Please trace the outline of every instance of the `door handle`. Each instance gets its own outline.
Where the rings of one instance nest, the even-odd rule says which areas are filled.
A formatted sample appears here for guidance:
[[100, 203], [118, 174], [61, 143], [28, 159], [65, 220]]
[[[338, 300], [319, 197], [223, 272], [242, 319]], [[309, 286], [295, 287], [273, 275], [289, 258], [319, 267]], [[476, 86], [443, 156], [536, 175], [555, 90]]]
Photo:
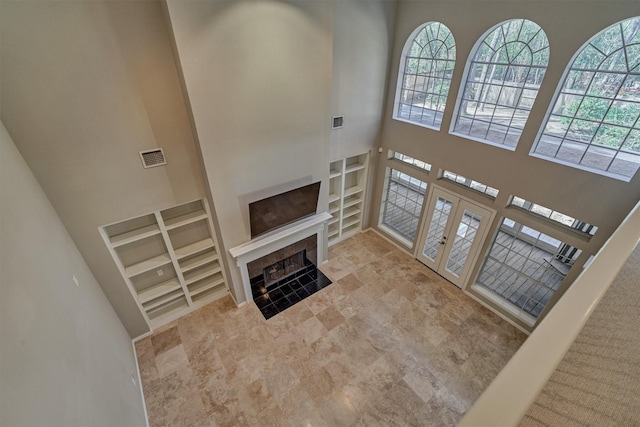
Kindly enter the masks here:
[[446, 243], [446, 236], [443, 236], [441, 241], [439, 242], [442, 246], [443, 245]]

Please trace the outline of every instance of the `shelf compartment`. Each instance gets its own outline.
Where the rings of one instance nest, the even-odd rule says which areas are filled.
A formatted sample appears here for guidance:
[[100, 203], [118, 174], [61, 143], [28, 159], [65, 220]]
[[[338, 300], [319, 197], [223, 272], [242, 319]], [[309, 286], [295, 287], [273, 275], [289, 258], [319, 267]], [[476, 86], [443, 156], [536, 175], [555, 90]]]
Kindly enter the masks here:
[[360, 218], [357, 218], [350, 221], [345, 222], [343, 225], [343, 232], [349, 228], [350, 227], [356, 225], [360, 223]]
[[365, 164], [359, 163], [352, 163], [354, 164], [347, 165], [345, 169], [345, 174], [355, 172], [363, 169], [367, 166]]
[[171, 292], [156, 298], [147, 302], [143, 304], [143, 308], [149, 313], [149, 311], [153, 311], [155, 309], [168, 304], [175, 300], [184, 296], [182, 289], [178, 289]]
[[333, 193], [329, 194], [329, 203], [332, 203], [338, 201], [340, 199], [340, 195], [336, 193]]
[[359, 223], [355, 223], [357, 224], [353, 224], [346, 228], [343, 228], [342, 235], [344, 237], [348, 237], [353, 234], [357, 233], [359, 230]]
[[360, 214], [362, 210], [359, 208], [355, 206], [352, 206], [343, 210], [343, 220], [349, 217]]
[[124, 245], [149, 237], [162, 233], [159, 227], [156, 223], [148, 226], [133, 230], [110, 238], [111, 243], [113, 247], [118, 247]]
[[188, 304], [186, 299], [183, 295], [182, 297], [171, 302], [165, 305], [146, 311], [148, 316], [152, 321], [152, 326], [156, 325], [160, 325], [165, 323], [178, 317], [184, 310], [188, 308]]
[[333, 217], [330, 221], [329, 219], [328, 223], [330, 226], [337, 223], [339, 220], [340, 219], [339, 216], [337, 216]]
[[177, 290], [181, 289], [181, 286], [177, 278], [171, 278], [171, 279], [150, 287], [149, 287], [137, 293], [141, 304], [144, 304], [156, 298], [158, 298]]
[[356, 185], [348, 188], [345, 188], [344, 192], [344, 196], [345, 198], [352, 195], [360, 193], [363, 191], [363, 188], [359, 186]]
[[192, 297], [197, 295], [210, 289], [217, 287], [224, 287], [224, 278], [219, 272], [213, 275], [199, 281], [193, 283], [188, 286], [189, 293]]
[[181, 259], [205, 250], [211, 248], [215, 247], [215, 245], [212, 238], [208, 237], [204, 239], [190, 244], [174, 250], [177, 258]]
[[336, 169], [330, 169], [330, 178], [335, 178], [340, 176], [341, 175], [341, 171]]
[[223, 271], [218, 261], [216, 261], [192, 270], [184, 274], [185, 284], [189, 285], [207, 277]]
[[192, 297], [192, 300], [197, 304], [210, 301], [216, 300], [223, 297], [227, 294], [227, 290], [225, 286], [218, 286], [216, 287], [210, 288]]
[[362, 202], [362, 198], [358, 196], [353, 195], [348, 198], [345, 198], [344, 201], [343, 205], [345, 210], [348, 208], [358, 204]]
[[183, 273], [194, 269], [204, 265], [218, 260], [218, 255], [214, 250], [211, 250], [199, 253], [194, 256], [180, 260], [179, 263], [181, 270]]
[[112, 247], [116, 247], [128, 244], [160, 233], [160, 229], [154, 214], [150, 214], [135, 218], [107, 226], [103, 228], [108, 237]]
[[130, 278], [151, 270], [155, 269], [169, 263], [171, 263], [171, 259], [168, 254], [162, 254], [152, 258], [139, 262], [129, 266], [125, 267], [125, 271], [128, 277]]
[[207, 213], [202, 208], [201, 210], [190, 212], [181, 216], [167, 220], [165, 220], [165, 225], [168, 230], [170, 230], [187, 225], [191, 223], [207, 219], [208, 217]]
[[336, 204], [332, 206], [330, 203], [328, 212], [331, 214], [333, 214], [339, 212], [340, 208], [339, 203], [334, 203]]

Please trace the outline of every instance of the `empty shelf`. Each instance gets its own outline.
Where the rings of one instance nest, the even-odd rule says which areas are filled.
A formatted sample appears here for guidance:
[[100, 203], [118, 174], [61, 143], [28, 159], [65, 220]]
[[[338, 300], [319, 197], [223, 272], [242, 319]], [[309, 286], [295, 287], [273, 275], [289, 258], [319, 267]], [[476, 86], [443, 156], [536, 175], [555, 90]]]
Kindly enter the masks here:
[[349, 173], [364, 169], [365, 167], [365, 165], [360, 163], [354, 163], [356, 164], [347, 165], [346, 170], [345, 168], [345, 173]]
[[190, 212], [186, 214], [170, 219], [164, 221], [166, 226], [168, 230], [180, 227], [197, 221], [207, 219], [207, 213], [201, 209], [201, 210]]
[[344, 191], [344, 196], [345, 198], [352, 195], [356, 194], [363, 191], [363, 188], [359, 186], [351, 186], [353, 187], [346, 188]]
[[128, 277], [132, 277], [137, 275], [154, 269], [163, 265], [167, 264], [171, 262], [171, 260], [168, 254], [162, 254], [157, 256], [137, 263], [124, 268]]
[[110, 241], [113, 247], [118, 247], [130, 243], [158, 234], [161, 232], [157, 224], [153, 224], [148, 226], [137, 229], [111, 237]]
[[152, 286], [138, 293], [138, 297], [141, 303], [143, 304], [154, 299], [162, 296], [181, 288], [180, 284], [176, 278], [171, 279], [156, 285]]
[[184, 260], [179, 263], [182, 271], [186, 272], [212, 262], [218, 260], [218, 254], [214, 251], [210, 251], [201, 254], [192, 258]]
[[210, 237], [203, 240], [195, 242], [186, 246], [176, 249], [175, 250], [176, 257], [179, 259], [194, 254], [198, 252], [215, 246], [214, 241]]

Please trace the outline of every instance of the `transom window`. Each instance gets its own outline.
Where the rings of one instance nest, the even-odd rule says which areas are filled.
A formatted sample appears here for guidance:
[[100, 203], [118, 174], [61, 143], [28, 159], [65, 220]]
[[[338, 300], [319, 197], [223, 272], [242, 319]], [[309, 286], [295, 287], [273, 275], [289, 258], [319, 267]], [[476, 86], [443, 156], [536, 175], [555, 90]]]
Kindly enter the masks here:
[[389, 158], [395, 159], [412, 166], [416, 167], [430, 173], [432, 165], [409, 156], [395, 151], [389, 150]]
[[403, 53], [394, 110], [394, 118], [404, 120], [427, 127], [439, 130], [441, 123], [455, 63], [455, 43], [454, 38], [450, 31], [444, 24], [437, 22], [430, 22], [416, 29], [406, 42]]
[[442, 178], [447, 180], [464, 186], [493, 198], [497, 197], [499, 190], [481, 183], [477, 181], [470, 179], [458, 174], [447, 170], [443, 170], [441, 177]]
[[510, 205], [526, 210], [534, 214], [566, 226], [576, 230], [593, 236], [598, 229], [598, 227], [576, 219], [568, 215], [555, 211], [551, 209], [515, 196], [514, 195], [511, 199]]
[[636, 172], [640, 164], [640, 17], [635, 17], [615, 24], [597, 34], [581, 49], [568, 69], [553, 104], [548, 113], [546, 122], [532, 151], [533, 155], [628, 181]]
[[515, 149], [545, 74], [549, 56], [548, 40], [543, 30], [533, 22], [522, 18], [504, 22], [490, 31], [475, 48], [475, 53], [467, 65], [465, 85], [456, 107], [456, 115], [452, 133], [482, 142], [494, 144], [507, 148]]

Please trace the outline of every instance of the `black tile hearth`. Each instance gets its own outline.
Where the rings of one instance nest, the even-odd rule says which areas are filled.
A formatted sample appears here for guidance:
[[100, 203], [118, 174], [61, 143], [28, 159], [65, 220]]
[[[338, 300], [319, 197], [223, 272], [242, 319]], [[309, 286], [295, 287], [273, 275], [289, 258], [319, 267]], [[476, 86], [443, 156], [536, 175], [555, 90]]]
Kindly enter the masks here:
[[264, 286], [264, 281], [259, 281], [252, 278], [252, 290], [255, 303], [265, 318], [268, 319], [283, 311], [332, 283], [322, 272], [317, 269], [314, 265], [310, 264], [305, 269], [270, 286], [268, 290]]

